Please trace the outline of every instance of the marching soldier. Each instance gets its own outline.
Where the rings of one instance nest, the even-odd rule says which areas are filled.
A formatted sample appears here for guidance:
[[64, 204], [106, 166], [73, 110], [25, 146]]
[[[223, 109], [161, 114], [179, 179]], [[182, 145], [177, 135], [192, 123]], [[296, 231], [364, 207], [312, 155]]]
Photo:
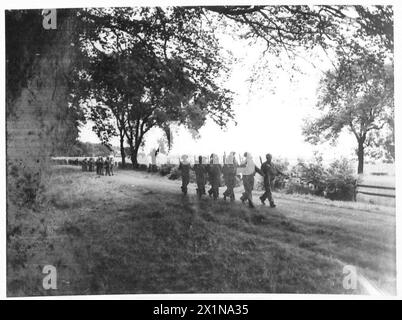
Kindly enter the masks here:
[[111, 175], [114, 176], [114, 164], [115, 166], [114, 158], [112, 156], [109, 158], [110, 164], [109, 162], [109, 167]]
[[98, 161], [100, 162], [98, 163], [99, 167], [99, 175], [103, 175], [103, 159], [100, 155]]
[[271, 191], [274, 180], [276, 175], [279, 174], [284, 175], [282, 172], [277, 169], [271, 161], [272, 159], [272, 155], [268, 153], [267, 155], [266, 153], [266, 160], [261, 166], [261, 170], [263, 174], [264, 180], [264, 187], [265, 191], [263, 195], [260, 197], [261, 203], [265, 205], [265, 200], [268, 199], [271, 207], [273, 208], [276, 207], [272, 195], [272, 191]]
[[211, 198], [212, 196], [213, 191], [212, 188], [212, 182], [211, 182], [213, 179], [212, 171], [211, 169], [213, 164], [213, 160], [214, 154], [211, 154], [209, 158], [209, 162], [206, 167], [207, 168], [208, 180], [209, 183], [211, 187], [210, 188], [208, 191], [208, 194]]
[[246, 159], [245, 163], [239, 168], [238, 167], [237, 173], [241, 173], [244, 187], [244, 191], [240, 199], [244, 203], [247, 199], [250, 208], [254, 208], [254, 205], [252, 199], [252, 191], [254, 187], [254, 176], [256, 172], [257, 172], [262, 175], [262, 173], [260, 169], [256, 166], [250, 153], [248, 152], [247, 151], [244, 155]]
[[81, 165], [82, 167], [82, 171], [87, 171], [87, 160], [85, 157], [82, 161]]
[[96, 174], [99, 175], [99, 157], [95, 160]]
[[188, 161], [188, 157], [187, 155], [183, 155], [179, 165], [179, 169], [181, 172], [182, 180], [182, 184], [181, 189], [184, 195], [187, 195], [187, 189], [190, 179], [190, 162]]
[[92, 157], [90, 158], [88, 164], [89, 162], [89, 172], [92, 172], [93, 170], [94, 164], [94, 160]]
[[214, 200], [218, 199], [219, 195], [219, 189], [221, 182], [221, 175], [222, 169], [220, 164], [219, 163], [219, 159], [217, 155], [216, 154], [212, 154], [211, 156], [212, 164], [210, 164], [209, 169], [209, 176], [211, 187], [211, 188], [208, 192], [210, 196], [212, 196]]
[[195, 171], [197, 187], [197, 194], [200, 199], [201, 199], [202, 195], [205, 195], [206, 193], [205, 189], [206, 179], [207, 170], [205, 165], [202, 162], [203, 157], [199, 155], [198, 160], [198, 164], [194, 164], [193, 170]]
[[107, 176], [111, 176], [110, 171], [110, 161], [109, 157], [106, 157], [105, 162], [104, 160], [105, 175]]
[[103, 157], [99, 157], [99, 175], [102, 175], [103, 177], [104, 173], [104, 164]]
[[229, 197], [231, 201], [235, 200], [234, 190], [236, 179], [236, 171], [237, 163], [235, 157], [235, 153], [231, 152], [228, 157], [225, 158], [225, 163], [222, 170], [225, 183], [227, 188], [223, 194], [224, 198], [225, 202], [226, 201], [226, 197]]
[[96, 174], [99, 175], [99, 158], [100, 157], [96, 158], [95, 162], [96, 170]]

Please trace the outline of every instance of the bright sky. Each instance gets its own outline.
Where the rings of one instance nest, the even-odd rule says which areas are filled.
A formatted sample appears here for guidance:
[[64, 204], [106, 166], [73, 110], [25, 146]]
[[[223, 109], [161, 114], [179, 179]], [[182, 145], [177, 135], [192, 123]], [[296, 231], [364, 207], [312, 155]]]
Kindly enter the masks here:
[[[305, 74], [296, 73], [292, 83], [288, 71], [271, 68], [272, 80], [268, 81], [268, 70], [266, 80], [262, 82], [262, 88], [250, 92], [247, 80], [251, 73], [252, 66], [260, 59], [261, 50], [254, 46], [249, 46], [244, 42], [234, 41], [229, 37], [222, 37], [224, 48], [232, 51], [239, 61], [232, 69], [232, 73], [227, 86], [236, 93], [233, 106], [236, 116], [237, 126], [230, 124], [226, 130], [222, 130], [210, 120], [200, 131], [201, 138], [194, 140], [189, 132], [183, 128], [179, 128], [174, 136], [174, 141], [171, 154], [208, 154], [235, 151], [239, 153], [250, 152], [255, 155], [263, 155], [268, 152], [272, 153], [274, 157], [286, 158], [291, 161], [300, 158], [311, 158], [315, 149], [322, 152], [326, 161], [342, 156], [350, 157], [354, 155], [355, 142], [353, 137], [348, 134], [341, 135], [338, 144], [334, 147], [327, 145], [312, 146], [304, 141], [302, 134], [303, 119], [312, 115], [318, 115], [315, 110], [317, 85], [323, 70], [329, 69], [330, 64], [323, 52], [317, 51], [323, 60], [314, 59], [315, 69], [311, 64], [302, 59], [298, 60]], [[163, 135], [160, 129], [154, 129], [147, 134], [144, 150], [148, 155], [149, 150], [157, 146], [157, 140]], [[90, 123], [81, 130], [80, 141], [99, 143], [97, 136], [91, 131]], [[120, 145], [117, 138], [112, 141], [112, 145]], [[274, 56], [267, 58], [274, 60]]]

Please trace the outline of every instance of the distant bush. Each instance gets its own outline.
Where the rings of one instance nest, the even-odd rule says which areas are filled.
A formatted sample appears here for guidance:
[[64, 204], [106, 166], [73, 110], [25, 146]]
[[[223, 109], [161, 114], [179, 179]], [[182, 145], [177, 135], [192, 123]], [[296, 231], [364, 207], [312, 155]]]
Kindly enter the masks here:
[[127, 169], [131, 168], [132, 170], [132, 166], [131, 163], [129, 164], [126, 163], [124, 167], [123, 166], [122, 162], [120, 160], [117, 164], [117, 167], [120, 169]]
[[141, 171], [146, 171], [148, 170], [148, 166], [145, 164], [139, 164], [137, 168], [135, 169]]
[[148, 169], [147, 165], [145, 164], [138, 164], [138, 166], [134, 168], [133, 167], [132, 163], [127, 163], [126, 161], [124, 168], [121, 161], [118, 162], [116, 162], [119, 169], [131, 170], [142, 171], [147, 171]]
[[308, 194], [313, 195], [315, 194], [315, 190], [310, 188], [306, 185], [302, 184], [298, 182], [293, 181], [289, 181], [288, 185], [287, 183], [286, 191], [284, 191], [288, 194], [294, 194], [292, 193], [301, 194]]
[[332, 200], [346, 200], [350, 201], [355, 199], [355, 189], [356, 179], [353, 174], [353, 170], [351, 165], [349, 161], [344, 158], [339, 159], [331, 163], [327, 171], [326, 184], [326, 197]]
[[172, 170], [175, 166], [174, 164], [162, 164], [159, 171], [160, 175], [165, 176], [169, 175], [170, 174]]
[[310, 194], [320, 196], [324, 196], [332, 200], [341, 200], [350, 201], [355, 199], [355, 187], [356, 179], [353, 174], [352, 166], [349, 160], [342, 158], [333, 162], [327, 167], [324, 166], [321, 155], [316, 155], [314, 162], [308, 163], [302, 160], [298, 160], [298, 162], [292, 169], [292, 175], [298, 178], [291, 180], [287, 183], [286, 192], [287, 193]]
[[181, 171], [180, 171], [178, 166], [176, 165], [174, 165], [171, 169], [169, 174], [168, 175], [168, 179], [171, 180], [176, 180], [181, 178]]

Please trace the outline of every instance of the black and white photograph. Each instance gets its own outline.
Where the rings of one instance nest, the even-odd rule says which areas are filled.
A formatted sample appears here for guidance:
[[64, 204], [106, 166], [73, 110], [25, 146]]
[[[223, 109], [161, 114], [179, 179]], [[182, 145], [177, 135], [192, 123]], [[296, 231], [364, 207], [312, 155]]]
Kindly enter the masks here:
[[128, 2], [124, 5], [89, 6], [83, 0], [80, 7], [59, 6], [56, 0], [51, 7], [10, 7], [3, 10], [4, 22], [3, 38], [5, 85], [5, 216], [6, 294], [7, 298], [38, 297], [137, 295], [212, 294], [279, 294], [393, 297], [397, 296], [397, 245], [394, 76], [394, 5], [382, 3], [323, 4], [223, 3]]

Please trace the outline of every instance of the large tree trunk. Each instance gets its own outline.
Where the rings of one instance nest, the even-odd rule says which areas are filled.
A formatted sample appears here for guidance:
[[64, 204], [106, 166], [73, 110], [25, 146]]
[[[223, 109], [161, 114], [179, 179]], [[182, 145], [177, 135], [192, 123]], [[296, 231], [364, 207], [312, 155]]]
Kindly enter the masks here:
[[143, 130], [143, 127], [139, 128], [138, 125], [136, 128], [132, 127], [129, 128], [125, 133], [128, 143], [130, 147], [130, 156], [133, 167], [133, 169], [139, 168], [139, 164], [137, 158], [140, 147], [143, 141], [145, 135], [148, 130], [149, 132], [150, 126], [147, 130]]
[[[41, 10], [11, 10], [6, 12], [6, 37], [7, 47], [6, 54], [7, 66], [6, 91], [7, 95], [6, 106], [7, 204], [11, 203], [29, 207], [36, 205], [39, 195], [47, 184], [47, 180], [51, 172], [49, 163], [52, 155], [61, 155], [69, 149], [78, 135], [75, 124], [72, 120], [68, 100], [70, 89], [68, 76], [71, 72], [75, 62], [74, 48], [70, 44], [75, 43], [75, 18], [74, 11], [66, 10], [57, 10], [57, 30], [45, 30], [42, 25], [43, 18]], [[8, 217], [18, 213], [7, 210]]]
[[137, 158], [139, 147], [140, 146], [134, 146], [130, 148], [131, 150], [131, 160], [133, 167], [133, 169], [135, 169], [139, 167], [138, 161]]
[[364, 139], [363, 141], [362, 139], [358, 141], [358, 148], [357, 152], [358, 160], [358, 174], [362, 174], [363, 173], [364, 161]]
[[124, 134], [122, 130], [119, 130], [120, 140], [120, 150], [122, 162], [122, 168], [125, 168], [126, 164], [125, 159], [124, 140]]
[[137, 169], [139, 166], [137, 158], [139, 149], [139, 145], [140, 144], [136, 145], [132, 142], [129, 141], [130, 151], [130, 157], [132, 164], [133, 169]]

